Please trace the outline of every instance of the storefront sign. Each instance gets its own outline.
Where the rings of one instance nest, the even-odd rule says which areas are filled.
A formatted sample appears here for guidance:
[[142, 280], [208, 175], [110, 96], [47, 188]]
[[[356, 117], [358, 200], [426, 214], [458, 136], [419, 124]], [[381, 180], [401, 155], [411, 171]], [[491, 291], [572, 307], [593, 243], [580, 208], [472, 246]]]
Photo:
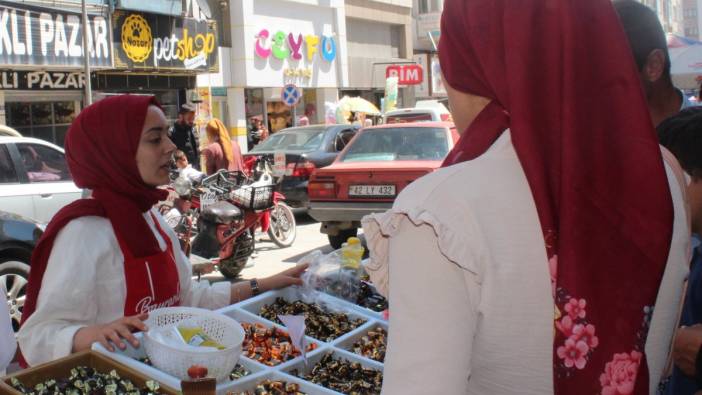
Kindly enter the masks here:
[[337, 52], [337, 44], [334, 37], [328, 36], [306, 35], [299, 33], [286, 33], [282, 31], [277, 31], [272, 36], [268, 29], [263, 29], [256, 35], [255, 54], [261, 58], [266, 59], [272, 55], [275, 58], [282, 60], [288, 59], [296, 61], [299, 61], [306, 57], [307, 61], [311, 62], [315, 59], [315, 55], [327, 62], [331, 62], [336, 58]]
[[423, 70], [421, 66], [416, 64], [409, 64], [407, 65], [391, 65], [386, 68], [386, 78], [393, 77], [398, 77], [398, 83], [401, 85], [417, 85], [422, 83], [424, 79], [423, 74]]
[[0, 89], [5, 90], [78, 90], [83, 89], [85, 81], [84, 72], [79, 72], [57, 71], [53, 72], [45, 71], [17, 71], [7, 70], [5, 71], [0, 71]]
[[[29, 65], [79, 67], [83, 66], [83, 32], [80, 14], [41, 7], [30, 6], [6, 1], [0, 1], [0, 65]], [[95, 67], [112, 67], [108, 21], [103, 16], [89, 15], [88, 43], [90, 63]]]
[[113, 31], [115, 51], [115, 68], [144, 69], [161, 69], [217, 71], [217, 38], [215, 22], [209, 21], [199, 21], [195, 19], [152, 14], [115, 11], [113, 15]]

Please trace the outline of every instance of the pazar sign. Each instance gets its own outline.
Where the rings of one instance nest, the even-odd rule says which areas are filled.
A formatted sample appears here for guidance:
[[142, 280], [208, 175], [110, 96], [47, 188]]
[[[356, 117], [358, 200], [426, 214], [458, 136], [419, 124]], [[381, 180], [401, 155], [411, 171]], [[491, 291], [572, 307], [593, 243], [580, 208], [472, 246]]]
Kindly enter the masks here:
[[215, 71], [217, 67], [217, 44], [216, 24], [211, 21], [199, 21], [195, 19], [133, 12], [115, 11], [113, 15], [113, 33], [116, 68], [143, 69], [165, 69]]
[[5, 70], [0, 72], [0, 89], [5, 90], [78, 90], [83, 89], [85, 83], [84, 72], [56, 71], [19, 71]]
[[[40, 7], [30, 6], [19, 3], [0, 0], [0, 65], [30, 65], [76, 67], [83, 67], [83, 31], [80, 14]], [[108, 24], [108, 20], [102, 16], [90, 15], [88, 32], [89, 54], [90, 63], [95, 67], [103, 67], [107, 68], [112, 66], [111, 49]]]

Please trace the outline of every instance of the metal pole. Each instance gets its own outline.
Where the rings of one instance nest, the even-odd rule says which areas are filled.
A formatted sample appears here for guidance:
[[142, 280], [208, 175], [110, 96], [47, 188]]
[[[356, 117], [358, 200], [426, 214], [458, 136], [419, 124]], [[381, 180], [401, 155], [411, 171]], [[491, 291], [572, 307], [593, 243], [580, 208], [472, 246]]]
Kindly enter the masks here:
[[88, 21], [86, 6], [86, 0], [81, 0], [82, 10], [82, 23], [83, 45], [84, 71], [84, 106], [88, 106], [92, 104], [91, 70], [90, 63], [90, 59], [88, 39], [88, 35], [90, 31], [90, 27]]

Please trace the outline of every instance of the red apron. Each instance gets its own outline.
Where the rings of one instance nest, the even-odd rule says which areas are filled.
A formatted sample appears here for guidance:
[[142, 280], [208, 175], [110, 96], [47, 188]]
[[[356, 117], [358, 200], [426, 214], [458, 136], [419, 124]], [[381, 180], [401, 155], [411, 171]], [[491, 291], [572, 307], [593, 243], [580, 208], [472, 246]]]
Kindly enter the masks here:
[[172, 244], [168, 235], [164, 232], [155, 216], [151, 215], [157, 230], [166, 243], [166, 250], [151, 256], [138, 258], [133, 256], [119, 235], [115, 232], [122, 252], [124, 256], [124, 268], [127, 291], [124, 310], [124, 316], [132, 316], [147, 313], [158, 308], [180, 306], [180, 288], [179, 277]]

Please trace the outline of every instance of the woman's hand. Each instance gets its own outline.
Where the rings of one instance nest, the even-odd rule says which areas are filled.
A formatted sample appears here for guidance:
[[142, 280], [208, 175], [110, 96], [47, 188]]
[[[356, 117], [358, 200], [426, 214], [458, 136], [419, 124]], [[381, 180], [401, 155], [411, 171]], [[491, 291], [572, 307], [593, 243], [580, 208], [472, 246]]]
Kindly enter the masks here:
[[691, 377], [695, 377], [696, 369], [696, 358], [702, 344], [702, 325], [698, 325], [678, 328], [673, 349], [673, 356], [675, 364], [687, 375]]
[[126, 349], [126, 344], [121, 340], [124, 339], [130, 343], [133, 347], [138, 347], [139, 343], [132, 333], [136, 331], [148, 331], [148, 327], [142, 322], [148, 318], [148, 314], [142, 314], [137, 316], [123, 317], [107, 324], [84, 327], [78, 330], [74, 336], [73, 343], [73, 352], [76, 352], [89, 349], [93, 343], [98, 342], [109, 351], [114, 352], [113, 343], [122, 350]]
[[302, 285], [303, 283], [300, 277], [308, 267], [308, 263], [307, 264], [299, 265], [284, 271], [269, 277], [259, 280], [259, 287], [261, 288], [261, 292], [269, 291], [270, 290], [284, 288], [291, 285]]

